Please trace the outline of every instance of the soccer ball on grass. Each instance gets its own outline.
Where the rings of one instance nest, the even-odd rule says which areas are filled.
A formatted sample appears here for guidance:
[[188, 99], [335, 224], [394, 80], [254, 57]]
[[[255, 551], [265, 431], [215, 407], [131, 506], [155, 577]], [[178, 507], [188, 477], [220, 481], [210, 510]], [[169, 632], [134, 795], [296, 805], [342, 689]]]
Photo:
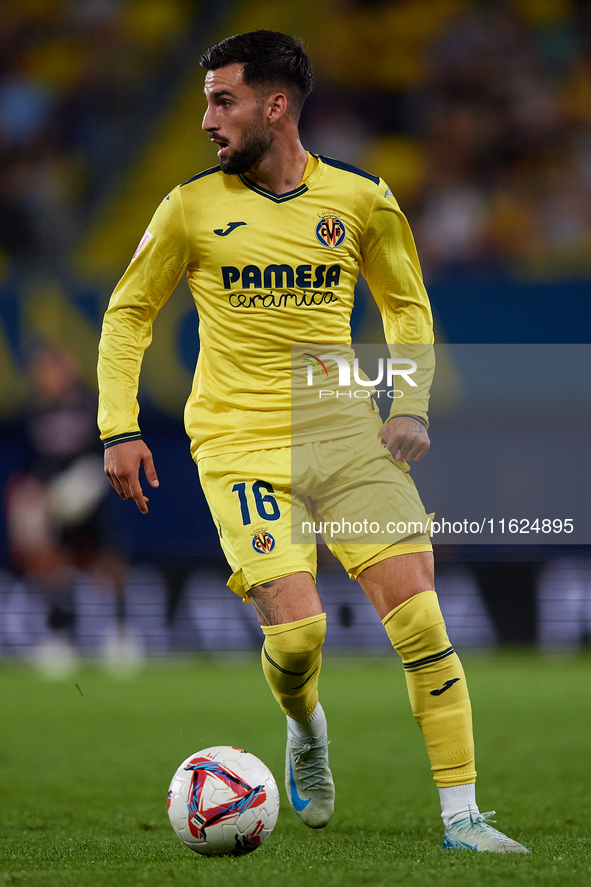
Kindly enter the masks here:
[[174, 775], [168, 792], [167, 807], [172, 827], [182, 842], [192, 850], [205, 855], [240, 855], [251, 852], [261, 845], [271, 833], [276, 823], [279, 809], [279, 794], [273, 774], [256, 756], [239, 748], [224, 746], [214, 746], [195, 753], [183, 762]]

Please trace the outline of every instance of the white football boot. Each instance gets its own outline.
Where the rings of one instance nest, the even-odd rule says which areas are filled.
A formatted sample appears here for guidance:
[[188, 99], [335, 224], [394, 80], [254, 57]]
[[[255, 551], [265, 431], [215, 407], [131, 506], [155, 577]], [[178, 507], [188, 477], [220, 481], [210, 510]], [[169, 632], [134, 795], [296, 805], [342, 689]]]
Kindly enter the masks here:
[[287, 795], [292, 808], [301, 821], [309, 827], [318, 829], [326, 826], [333, 815], [335, 793], [334, 784], [328, 761], [328, 740], [326, 731], [318, 738], [299, 739], [288, 725], [287, 737], [285, 780]]
[[445, 828], [443, 845], [443, 849], [460, 849], [503, 853], [507, 852], [526, 853], [532, 852], [522, 844], [511, 839], [488, 824], [495, 811], [486, 813], [471, 814], [468, 818], [456, 822]]

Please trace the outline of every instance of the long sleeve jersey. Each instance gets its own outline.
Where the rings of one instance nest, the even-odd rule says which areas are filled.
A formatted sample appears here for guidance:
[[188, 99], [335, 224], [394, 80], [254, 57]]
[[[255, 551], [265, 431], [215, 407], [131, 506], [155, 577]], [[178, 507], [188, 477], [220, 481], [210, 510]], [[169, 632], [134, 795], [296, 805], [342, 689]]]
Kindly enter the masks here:
[[[351, 342], [350, 320], [358, 274], [362, 271], [382, 315], [386, 342], [392, 345], [428, 346], [433, 342], [432, 317], [410, 228], [389, 188], [382, 179], [331, 158], [309, 155], [303, 180], [295, 190], [277, 196], [243, 175], [226, 175], [217, 167], [204, 171], [173, 190], [160, 204], [130, 263], [113, 294], [105, 316], [99, 351], [99, 426], [106, 445], [139, 437], [137, 390], [143, 354], [150, 343], [154, 319], [185, 272], [199, 316], [200, 353], [185, 411], [185, 423], [194, 458], [237, 450], [248, 451], [288, 445], [292, 439], [292, 376], [294, 348], [311, 357]], [[426, 353], [416, 377], [422, 380], [401, 403], [394, 400], [391, 414], [412, 414], [426, 420], [433, 351]]]

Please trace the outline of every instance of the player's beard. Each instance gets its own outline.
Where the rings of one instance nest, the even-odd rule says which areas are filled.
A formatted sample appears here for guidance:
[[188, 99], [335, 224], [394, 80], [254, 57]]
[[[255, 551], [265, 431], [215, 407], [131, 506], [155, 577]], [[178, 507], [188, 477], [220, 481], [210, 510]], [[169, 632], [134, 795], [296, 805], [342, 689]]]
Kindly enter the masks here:
[[255, 119], [243, 133], [241, 139], [240, 146], [232, 151], [228, 156], [220, 158], [220, 167], [224, 173], [237, 175], [246, 173], [256, 165], [270, 146], [273, 140], [271, 134], [258, 119]]

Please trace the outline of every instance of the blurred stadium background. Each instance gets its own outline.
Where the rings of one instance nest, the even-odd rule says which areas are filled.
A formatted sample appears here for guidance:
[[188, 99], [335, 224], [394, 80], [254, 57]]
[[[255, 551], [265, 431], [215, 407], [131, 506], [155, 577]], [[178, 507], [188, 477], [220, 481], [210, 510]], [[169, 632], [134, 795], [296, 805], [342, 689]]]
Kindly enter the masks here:
[[[441, 341], [461, 343], [586, 343], [591, 325], [591, 8], [585, 0], [299, 0], [298, 4], [280, 0], [4, 0], [0, 17], [0, 483], [5, 501], [0, 526], [0, 656], [31, 656], [66, 666], [76, 651], [132, 661], [149, 652], [255, 648], [261, 639], [253, 612], [223, 588], [227, 572], [182, 428], [182, 411], [196, 357], [198, 322], [185, 284], [158, 317], [155, 339], [145, 358], [141, 388], [142, 428], [155, 457], [161, 483], [145, 518], [104, 487], [95, 422], [95, 364], [102, 313], [157, 204], [173, 186], [215, 163], [215, 155], [200, 130], [203, 73], [197, 64], [200, 51], [228, 34], [266, 26], [305, 37], [318, 80], [301, 122], [304, 146], [382, 174], [398, 198], [414, 229]], [[438, 547], [438, 588], [452, 636], [459, 646], [484, 647], [510, 643], [575, 648], [588, 642], [591, 635], [591, 561], [584, 547]], [[329, 617], [328, 645], [372, 651], [389, 648], [378, 619], [337, 565], [322, 555], [319, 585]], [[357, 341], [380, 341], [380, 323], [361, 282], [353, 323]]]

